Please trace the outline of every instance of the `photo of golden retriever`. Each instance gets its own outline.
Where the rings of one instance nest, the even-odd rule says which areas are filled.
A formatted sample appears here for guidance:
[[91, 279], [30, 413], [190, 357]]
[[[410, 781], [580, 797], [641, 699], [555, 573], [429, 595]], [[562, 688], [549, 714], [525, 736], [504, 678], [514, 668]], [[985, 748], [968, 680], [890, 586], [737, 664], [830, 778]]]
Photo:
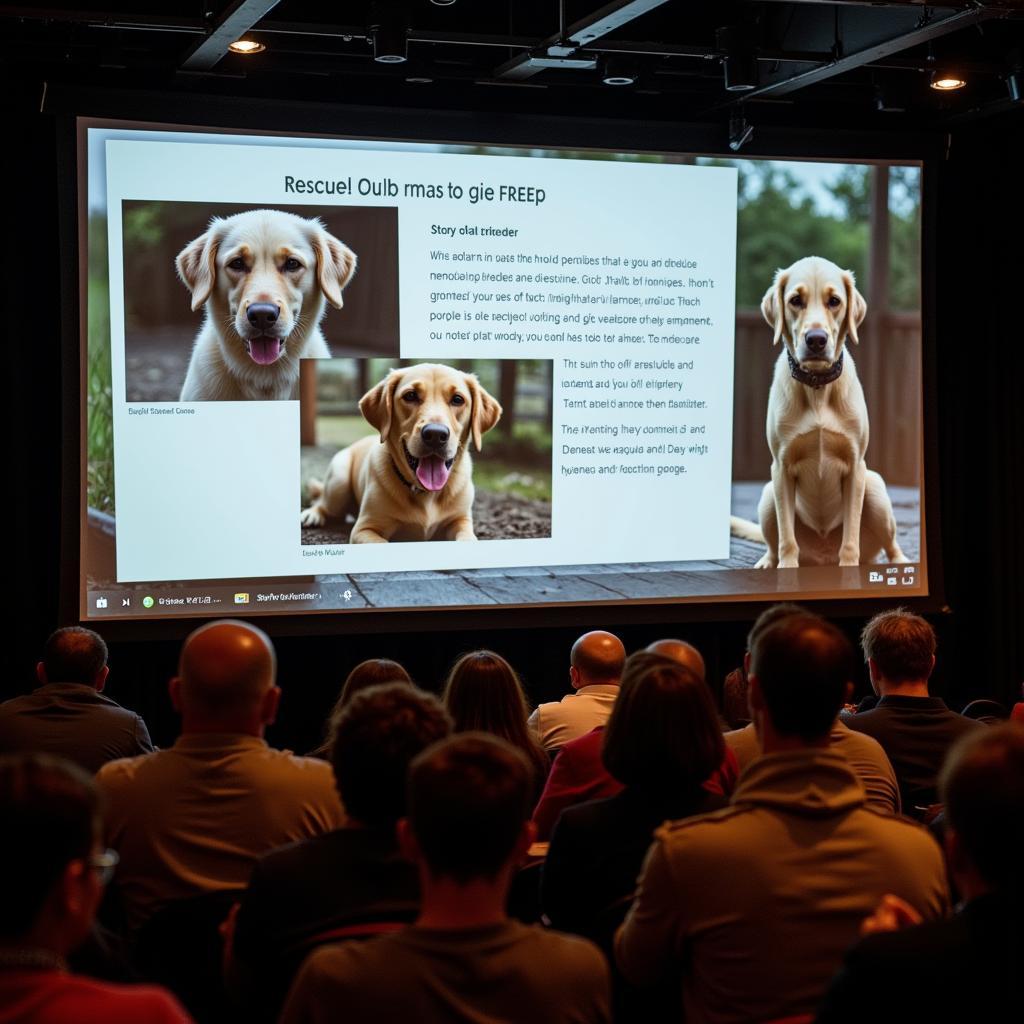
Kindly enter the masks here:
[[181, 394], [180, 401], [288, 400], [297, 397], [300, 358], [329, 358], [330, 352], [319, 325], [328, 304], [339, 309], [343, 306], [343, 290], [356, 271], [357, 255], [338, 239], [326, 231], [321, 221], [277, 210], [260, 209], [212, 219], [206, 231], [188, 243], [175, 260], [179, 276], [192, 295], [191, 310], [205, 309], [205, 316], [193, 348]]
[[854, 566], [874, 561], [881, 552], [889, 562], [907, 562], [896, 538], [896, 522], [885, 482], [879, 474], [867, 469], [865, 458], [869, 437], [868, 414], [863, 392], [846, 340], [858, 343], [858, 329], [866, 316], [867, 304], [856, 287], [852, 273], [823, 258], [808, 256], [777, 272], [761, 303], [762, 316], [774, 330], [773, 344], [783, 342], [768, 398], [767, 439], [772, 458], [770, 482], [764, 486], [758, 509], [760, 525], [732, 516], [732, 535], [768, 546], [757, 568], [793, 568], [810, 565]]
[[350, 538], [350, 543], [382, 543], [394, 541], [475, 540], [472, 513], [474, 494], [470, 445], [480, 452], [483, 436], [498, 423], [503, 409], [479, 382], [476, 376], [441, 364], [423, 363], [393, 371], [363, 396], [358, 405], [363, 417], [379, 434], [361, 439], [338, 452], [331, 461], [324, 481], [312, 480], [307, 485], [314, 502], [300, 514], [304, 527], [321, 527], [329, 518], [340, 519], [349, 511], [357, 516]]

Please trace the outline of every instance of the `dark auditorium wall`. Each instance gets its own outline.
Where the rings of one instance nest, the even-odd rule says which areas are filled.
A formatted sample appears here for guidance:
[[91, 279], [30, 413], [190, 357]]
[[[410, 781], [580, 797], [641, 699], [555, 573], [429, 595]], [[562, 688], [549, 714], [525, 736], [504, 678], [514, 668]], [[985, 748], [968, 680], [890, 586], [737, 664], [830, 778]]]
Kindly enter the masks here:
[[[1024, 672], [1024, 410], [1019, 305], [1024, 270], [1020, 163], [1013, 161], [1010, 120], [994, 118], [957, 128], [949, 137], [948, 157], [938, 169], [936, 328], [938, 453], [941, 466], [941, 513], [948, 610], [933, 619], [941, 636], [939, 691], [956, 708], [975, 695], [1011, 700]], [[56, 621], [60, 586], [75, 586], [73, 561], [60, 549], [62, 458], [77, 466], [77, 410], [62, 410], [61, 273], [77, 256], [59, 243], [59, 183], [75, 173], [72, 164], [58, 164], [56, 123], [25, 98], [0, 101], [6, 113], [8, 181], [3, 226], [5, 355], [6, 458], [9, 498], [6, 585], [9, 609], [0, 698], [28, 689], [40, 644]], [[321, 720], [349, 667], [364, 656], [385, 655], [403, 660], [423, 684], [435, 689], [455, 654], [480, 644], [494, 647], [521, 668], [534, 699], [557, 697], [565, 688], [567, 650], [580, 628], [458, 630], [429, 628], [427, 632], [279, 638], [281, 679], [286, 695], [272, 740], [301, 749], [317, 742]], [[110, 693], [147, 716], [158, 742], [170, 742], [177, 728], [164, 685], [174, 666], [177, 640], [113, 643]], [[663, 624], [631, 625], [621, 631], [630, 649], [663, 635], [682, 635], [704, 649], [715, 685], [740, 657], [746, 622], [688, 622], [682, 607], [668, 613]], [[616, 629], [615, 611], [595, 612], [592, 625]], [[843, 622], [853, 636], [860, 620]]]

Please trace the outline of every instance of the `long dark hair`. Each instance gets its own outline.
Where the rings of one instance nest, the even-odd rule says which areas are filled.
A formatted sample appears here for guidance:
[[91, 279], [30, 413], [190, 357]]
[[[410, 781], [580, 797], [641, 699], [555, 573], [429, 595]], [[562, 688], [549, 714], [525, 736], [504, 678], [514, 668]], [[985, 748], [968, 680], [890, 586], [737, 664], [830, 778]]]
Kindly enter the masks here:
[[328, 716], [324, 739], [318, 747], [310, 752], [310, 756], [328, 760], [330, 756], [332, 741], [330, 733], [330, 724], [350, 701], [355, 694], [370, 687], [390, 683], [401, 683], [411, 686], [415, 685], [409, 674], [401, 664], [389, 659], [368, 659], [356, 665], [350, 672], [344, 682], [336, 702]]
[[623, 785], [642, 787], [656, 792], [697, 790], [722, 762], [725, 755], [725, 746], [713, 701], [705, 682], [689, 668], [666, 657], [639, 651], [627, 659], [617, 698], [604, 732], [602, 756], [606, 769]]
[[539, 785], [546, 778], [550, 765], [549, 759], [531, 732], [527, 723], [529, 707], [521, 681], [512, 666], [500, 655], [488, 650], [479, 650], [462, 655], [453, 665], [446, 679], [442, 700], [453, 719], [455, 732], [483, 731], [504, 739], [522, 751], [536, 769]]

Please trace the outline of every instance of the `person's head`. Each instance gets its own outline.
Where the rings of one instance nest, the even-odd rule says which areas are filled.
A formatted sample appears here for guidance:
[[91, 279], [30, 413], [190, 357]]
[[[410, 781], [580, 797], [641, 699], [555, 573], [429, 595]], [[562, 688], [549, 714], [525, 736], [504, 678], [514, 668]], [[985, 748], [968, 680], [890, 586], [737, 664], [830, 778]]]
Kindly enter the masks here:
[[753, 644], [749, 682], [750, 709], [766, 751], [771, 743], [779, 739], [808, 745], [825, 743], [840, 708], [852, 689], [854, 662], [851, 644], [834, 625], [812, 615], [795, 614], [786, 616], [758, 634]]
[[397, 662], [387, 659], [370, 659], [361, 662], [352, 669], [346, 678], [335, 704], [327, 718], [324, 741], [311, 754], [316, 757], [329, 758], [331, 745], [330, 735], [331, 723], [356, 694], [371, 687], [391, 683], [398, 683], [410, 686], [415, 686], [407, 671]]
[[749, 722], [749, 703], [747, 678], [750, 670], [750, 652], [757, 635], [765, 629], [791, 614], [810, 614], [801, 606], [795, 603], [783, 602], [767, 606], [754, 621], [747, 635], [742, 670], [730, 672], [723, 683], [722, 700], [723, 716], [732, 728], [737, 728]]
[[454, 664], [446, 678], [442, 701], [454, 720], [454, 731], [461, 732], [475, 730], [493, 733], [518, 745], [518, 739], [526, 733], [526, 723], [529, 711], [524, 691], [519, 677], [507, 660], [492, 651], [478, 650], [462, 655]]
[[705, 664], [703, 657], [697, 648], [688, 642], [677, 639], [660, 639], [649, 644], [645, 649], [646, 653], [662, 656], [688, 668], [702, 680], [706, 679]]
[[950, 751], [939, 777], [939, 795], [945, 809], [947, 858], [958, 887], [970, 899], [986, 891], [1024, 893], [1024, 727], [1013, 722], [968, 732]]
[[750, 655], [757, 636], [772, 625], [791, 615], [814, 615], [799, 604], [788, 602], [780, 602], [769, 606], [762, 611], [754, 621], [747, 635], [744, 659], [744, 669], [748, 674], [750, 669]]
[[261, 735], [265, 726], [275, 721], [281, 691], [276, 687], [276, 658], [272, 642], [261, 630], [247, 623], [235, 620], [220, 620], [203, 626], [191, 633], [184, 643], [180, 657], [178, 673], [170, 682], [171, 701], [182, 716], [183, 732], [234, 732]]
[[349, 817], [368, 827], [392, 827], [406, 812], [406, 780], [410, 761], [424, 749], [449, 734], [452, 726], [451, 718], [437, 698], [405, 683], [386, 683], [360, 691], [334, 715], [331, 725], [330, 757], [340, 797]]
[[344, 681], [334, 712], [338, 712], [358, 693], [368, 688], [388, 683], [397, 683], [413, 686], [413, 682], [409, 674], [401, 664], [389, 659], [369, 659], [359, 663], [353, 668]]
[[613, 685], [619, 682], [626, 656], [626, 652], [621, 640], [613, 634], [605, 631], [595, 630], [584, 634], [575, 641], [570, 652], [570, 683], [576, 689], [591, 685]]
[[75, 683], [92, 686], [99, 691], [103, 689], [108, 675], [108, 650], [104, 639], [92, 630], [76, 626], [60, 628], [51, 634], [45, 644], [42, 657], [36, 668], [37, 679], [42, 686], [51, 683]]
[[887, 692], [910, 688], [925, 689], [935, 663], [936, 637], [933, 629], [926, 620], [904, 608], [881, 612], [869, 620], [861, 632], [861, 647], [868, 666], [872, 685], [875, 691], [883, 695]]
[[627, 786], [659, 791], [684, 791], [697, 788], [721, 763], [725, 753], [724, 743], [711, 696], [701, 676], [691, 668], [662, 656], [645, 651], [636, 653], [627, 659], [615, 705], [604, 730], [602, 758], [606, 768], [615, 779]]
[[102, 894], [102, 884], [94, 863], [99, 852], [100, 820], [98, 794], [92, 779], [74, 764], [41, 754], [0, 757], [0, 816], [4, 829], [4, 839], [0, 846], [0, 875], [5, 881], [3, 911], [0, 915], [0, 944], [38, 946], [63, 955], [77, 947], [88, 934]]
[[436, 744], [419, 755], [410, 766], [408, 785], [408, 817], [399, 824], [399, 835], [404, 852], [419, 865], [428, 879], [445, 879], [463, 886], [475, 881], [505, 881], [509, 872], [518, 864], [533, 841], [534, 830], [530, 821], [533, 787], [531, 768], [522, 753], [506, 742], [481, 732], [459, 734]]

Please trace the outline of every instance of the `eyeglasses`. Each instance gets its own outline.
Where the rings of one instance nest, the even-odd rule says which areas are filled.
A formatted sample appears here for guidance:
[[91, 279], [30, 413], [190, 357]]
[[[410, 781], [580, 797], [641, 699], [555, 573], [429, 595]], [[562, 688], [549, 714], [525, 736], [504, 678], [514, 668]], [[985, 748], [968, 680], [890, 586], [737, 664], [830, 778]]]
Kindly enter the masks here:
[[88, 865], [96, 871], [98, 880], [102, 886], [106, 886], [111, 880], [120, 859], [119, 854], [110, 848], [91, 856], [87, 860]]

